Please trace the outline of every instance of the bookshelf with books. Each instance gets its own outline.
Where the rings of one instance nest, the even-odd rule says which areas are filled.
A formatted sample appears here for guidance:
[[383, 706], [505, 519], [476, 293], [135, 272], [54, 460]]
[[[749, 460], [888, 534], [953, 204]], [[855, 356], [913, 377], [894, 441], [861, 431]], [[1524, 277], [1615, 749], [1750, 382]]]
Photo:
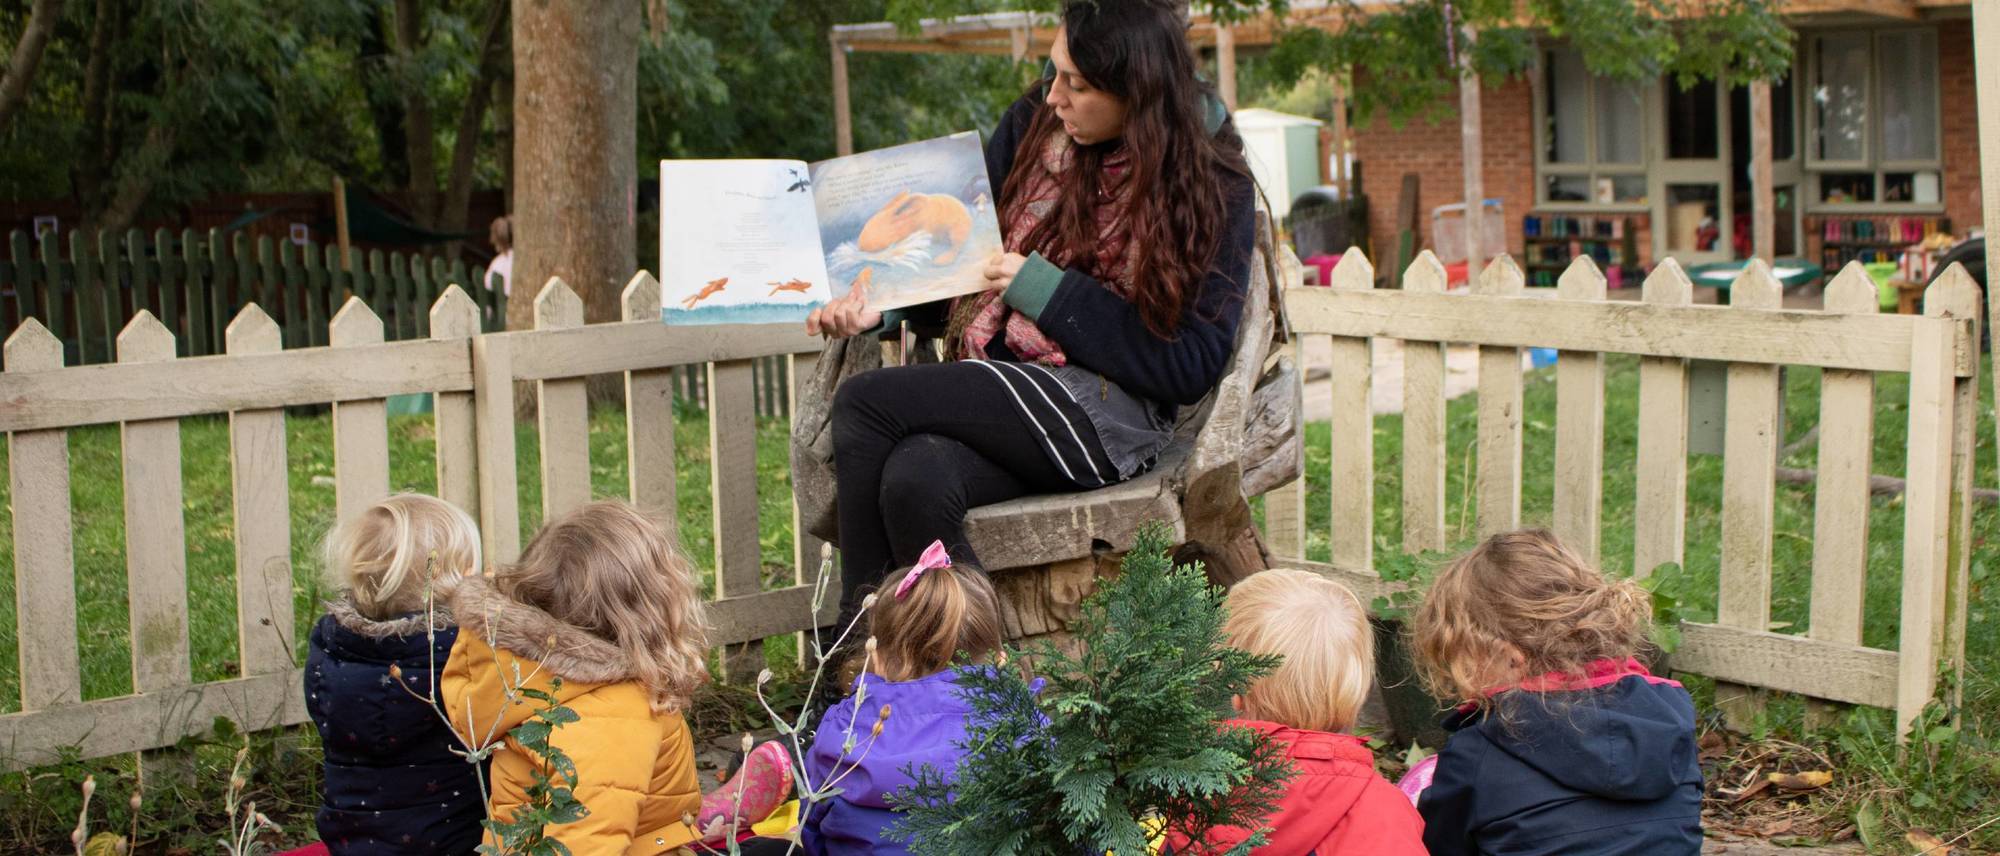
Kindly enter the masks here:
[[1950, 234], [1951, 227], [1949, 218], [1930, 216], [1831, 216], [1819, 218], [1809, 229], [1817, 238], [1820, 265], [1830, 276], [1851, 260], [1866, 263], [1895, 262], [1906, 248], [1941, 233]]
[[1615, 289], [1626, 279], [1636, 280], [1642, 275], [1643, 265], [1639, 252], [1639, 228], [1631, 215], [1598, 215], [1555, 213], [1531, 213], [1523, 218], [1524, 266], [1528, 287], [1552, 287], [1577, 256], [1591, 256]]

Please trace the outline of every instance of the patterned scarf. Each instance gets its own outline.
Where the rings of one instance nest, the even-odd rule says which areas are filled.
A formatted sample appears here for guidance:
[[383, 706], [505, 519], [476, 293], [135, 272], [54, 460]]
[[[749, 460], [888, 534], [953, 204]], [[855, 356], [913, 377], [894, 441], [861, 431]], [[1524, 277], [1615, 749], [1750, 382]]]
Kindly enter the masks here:
[[[987, 346], [996, 335], [1023, 361], [1061, 367], [1067, 360], [1059, 345], [1044, 335], [1030, 318], [1012, 310], [995, 290], [955, 298], [951, 311], [954, 333], [948, 340], [957, 342], [959, 359], [987, 359]], [[1120, 296], [1130, 298], [1134, 246], [1130, 240], [1129, 204], [1131, 196], [1129, 156], [1123, 148], [1104, 158], [1094, 214], [1098, 240], [1094, 255], [1095, 278]], [[1032, 248], [1025, 246], [1027, 235], [1052, 212], [1062, 192], [1065, 177], [1075, 166], [1074, 144], [1066, 133], [1053, 132], [1035, 163], [1021, 166], [1032, 170], [1018, 190], [1024, 197], [1004, 223], [1006, 251], [1026, 255]], [[1049, 259], [1060, 266], [1077, 264], [1074, 251], [1071, 259]]]

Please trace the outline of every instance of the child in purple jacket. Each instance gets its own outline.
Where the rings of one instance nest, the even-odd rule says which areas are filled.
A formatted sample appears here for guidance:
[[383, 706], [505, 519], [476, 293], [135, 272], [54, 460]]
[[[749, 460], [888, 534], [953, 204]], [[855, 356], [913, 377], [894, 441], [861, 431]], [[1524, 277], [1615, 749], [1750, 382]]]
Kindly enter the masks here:
[[823, 717], [803, 764], [810, 788], [825, 788], [830, 781], [841, 794], [813, 805], [803, 823], [802, 838], [807, 854], [906, 854], [907, 845], [887, 839], [886, 832], [898, 820], [887, 797], [913, 782], [908, 773], [928, 765], [949, 776], [960, 757], [970, 709], [956, 682], [963, 668], [981, 668], [1003, 641], [996, 594], [982, 570], [952, 565], [941, 542], [933, 544], [912, 568], [887, 578], [870, 611], [870, 652], [856, 684], [867, 689], [858, 702], [851, 698], [836, 702]]

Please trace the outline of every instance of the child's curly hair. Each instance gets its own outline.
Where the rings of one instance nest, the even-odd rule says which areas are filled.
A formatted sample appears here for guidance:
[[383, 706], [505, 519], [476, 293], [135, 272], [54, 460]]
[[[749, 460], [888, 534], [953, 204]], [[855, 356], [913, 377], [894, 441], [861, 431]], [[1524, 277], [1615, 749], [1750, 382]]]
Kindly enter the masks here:
[[365, 617], [379, 622], [425, 609], [425, 589], [435, 581], [481, 571], [480, 533], [469, 514], [440, 498], [417, 494], [396, 494], [380, 500], [329, 533], [324, 546], [326, 568], [337, 586], [348, 590], [356, 608]]
[[1610, 581], [1546, 530], [1532, 529], [1494, 535], [1447, 567], [1436, 579], [1415, 617], [1411, 630], [1418, 674], [1428, 691], [1437, 699], [1485, 706], [1490, 692], [1536, 675], [1582, 673], [1593, 661], [1631, 657], [1647, 647], [1651, 612], [1648, 594], [1632, 580]]
[[696, 587], [695, 568], [659, 524], [624, 502], [601, 501], [583, 505], [547, 524], [526, 546], [517, 562], [501, 567], [494, 583], [504, 593], [617, 646], [630, 659], [655, 711], [683, 710], [695, 690], [706, 681], [707, 629], [703, 604]]

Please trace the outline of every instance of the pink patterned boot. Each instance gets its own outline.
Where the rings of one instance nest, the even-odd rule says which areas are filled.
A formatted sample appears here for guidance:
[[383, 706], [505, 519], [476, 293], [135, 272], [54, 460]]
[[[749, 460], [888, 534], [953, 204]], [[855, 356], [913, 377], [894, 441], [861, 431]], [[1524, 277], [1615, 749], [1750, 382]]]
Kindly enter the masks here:
[[696, 825], [706, 844], [719, 845], [735, 834], [764, 819], [793, 796], [794, 775], [791, 756], [783, 743], [772, 741], [755, 746], [746, 757], [734, 776], [715, 791], [704, 796]]

